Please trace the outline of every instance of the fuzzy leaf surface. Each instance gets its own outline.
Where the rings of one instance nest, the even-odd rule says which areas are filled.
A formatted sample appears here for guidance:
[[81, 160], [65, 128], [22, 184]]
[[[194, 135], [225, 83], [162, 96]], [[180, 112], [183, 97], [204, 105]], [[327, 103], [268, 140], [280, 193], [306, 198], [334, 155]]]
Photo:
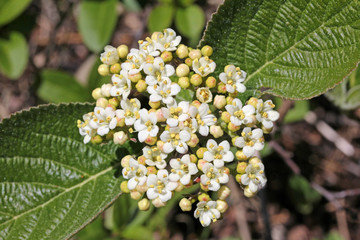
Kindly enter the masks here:
[[344, 79], [357, 65], [360, 60], [360, 0], [254, 0], [250, 1], [242, 0], [226, 0], [213, 17], [206, 31], [200, 46], [209, 45], [215, 49], [212, 57], [217, 63], [217, 74], [223, 71], [224, 67], [229, 64], [234, 64], [247, 72], [246, 86], [250, 91], [255, 90], [291, 99], [301, 99], [314, 97], [333, 87]]
[[116, 160], [128, 153], [125, 147], [119, 148], [110, 143], [102, 146], [90, 144], [84, 144], [76, 126], [76, 121], [83, 113], [91, 111], [94, 106], [89, 104], [63, 104], [42, 106], [18, 113], [0, 123], [0, 239], [12, 240], [25, 239], [32, 239], [36, 240], [45, 239], [67, 239], [93, 219], [120, 195], [120, 179], [114, 177]]

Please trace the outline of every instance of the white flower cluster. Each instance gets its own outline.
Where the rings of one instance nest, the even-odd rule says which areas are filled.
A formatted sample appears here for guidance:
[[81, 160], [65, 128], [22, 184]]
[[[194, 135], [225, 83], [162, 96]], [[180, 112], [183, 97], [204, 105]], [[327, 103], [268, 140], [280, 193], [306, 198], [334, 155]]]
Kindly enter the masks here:
[[[142, 152], [137, 156], [126, 155], [121, 161], [123, 181], [121, 187], [123, 192], [130, 193], [132, 198], [139, 200], [139, 208], [146, 211], [151, 203], [157, 207], [164, 206], [172, 197], [174, 192], [197, 185], [199, 186], [197, 195], [199, 202], [194, 213], [203, 226], [208, 226], [211, 221], [216, 221], [227, 209], [226, 198], [231, 192], [225, 185], [229, 180], [231, 163], [237, 160], [236, 179], [243, 188], [246, 196], [252, 196], [265, 186], [264, 166], [255, 153], [264, 147], [264, 134], [270, 132], [273, 127], [273, 122], [279, 117], [270, 99], [264, 102], [260, 99], [250, 98], [244, 105], [237, 97], [247, 89], [243, 84], [247, 73], [232, 65], [225, 66], [224, 71], [215, 77], [216, 64], [210, 57], [213, 51], [210, 46], [205, 46], [201, 49], [192, 49], [180, 43], [181, 39], [172, 29], [167, 29], [162, 32], [156, 32], [151, 37], [139, 42], [139, 48], [129, 50], [124, 44], [118, 47], [106, 46], [100, 58], [103, 63], [98, 70], [101, 75], [112, 75], [111, 82], [93, 91], [93, 96], [96, 100], [96, 106], [93, 112], [85, 114], [78, 122], [79, 133], [84, 137], [84, 143], [99, 143], [113, 139], [114, 143], [122, 145], [129, 141], [133, 141], [143, 146]], [[185, 211], [190, 211], [194, 196], [180, 200], [180, 207]], [[218, 200], [212, 200], [210, 196], [210, 192], [217, 192]]]

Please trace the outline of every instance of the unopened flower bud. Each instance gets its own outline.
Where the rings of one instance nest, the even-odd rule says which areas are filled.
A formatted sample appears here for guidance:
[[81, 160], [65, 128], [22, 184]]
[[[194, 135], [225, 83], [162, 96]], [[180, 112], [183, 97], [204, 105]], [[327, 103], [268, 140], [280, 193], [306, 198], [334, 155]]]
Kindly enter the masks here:
[[198, 108], [202, 105], [201, 104], [198, 100], [195, 100], [190, 104], [196, 107], [197, 108]]
[[241, 184], [241, 178], [242, 174], [236, 174], [235, 178], [238, 183]]
[[95, 88], [92, 92], [92, 97], [96, 100], [102, 97], [101, 90], [100, 88]]
[[192, 204], [190, 200], [186, 198], [182, 198], [179, 203], [179, 205], [182, 211], [191, 211], [192, 207]]
[[130, 74], [129, 75], [129, 79], [132, 81], [130, 82], [136, 83], [140, 80], [142, 79], [142, 75], [139, 71], [138, 73]]
[[245, 172], [247, 165], [247, 163], [245, 162], [238, 162], [236, 170], [239, 174], [245, 174], [246, 170]]
[[128, 139], [128, 135], [123, 131], [118, 131], [120, 132], [116, 132], [113, 136], [113, 140], [115, 144], [119, 144], [121, 145], [125, 143]]
[[225, 123], [229, 123], [230, 122], [231, 114], [229, 112], [226, 111], [222, 112], [221, 117], [221, 118]]
[[165, 122], [167, 120], [164, 115], [164, 108], [163, 108], [156, 110], [157, 123], [158, 122]]
[[210, 133], [214, 138], [218, 138], [222, 136], [223, 136], [224, 133], [221, 127], [216, 125], [212, 125], [211, 127], [210, 125]]
[[129, 52], [128, 46], [124, 45], [119, 45], [121, 46], [117, 47], [117, 52], [120, 58], [125, 58]]
[[147, 62], [145, 63], [149, 63], [153, 64], [154, 62], [154, 57], [150, 55], [148, 55], [145, 60]]
[[141, 193], [137, 191], [131, 191], [130, 193], [130, 197], [135, 200], [139, 200], [142, 196], [142, 193]]
[[199, 159], [198, 162], [197, 166], [199, 170], [201, 170], [202, 172], [203, 167], [207, 162], [208, 164], [208, 161], [201, 159]]
[[185, 64], [180, 64], [176, 69], [176, 75], [179, 77], [184, 77], [188, 75], [190, 70], [189, 68], [190, 67]]
[[202, 55], [200, 50], [198, 49], [192, 49], [189, 53], [189, 57], [193, 60], [197, 58], [199, 58], [197, 59], [201, 58]]
[[128, 155], [124, 156], [121, 160], [121, 165], [123, 168], [131, 166], [129, 165], [130, 159], [134, 158], [130, 155]]
[[233, 103], [234, 99], [234, 98], [229, 96], [227, 97], [226, 98], [226, 104], [231, 105]]
[[112, 98], [110, 99], [109, 99], [108, 103], [116, 109], [116, 107], [118, 107], [120, 102], [119, 101], [117, 98]]
[[237, 126], [235, 125], [231, 122], [229, 122], [228, 127], [229, 130], [233, 132], [235, 132], [239, 130], [240, 128], [240, 126]]
[[224, 95], [216, 95], [214, 99], [214, 101], [213, 105], [218, 109], [222, 109], [224, 108], [226, 104], [226, 100]]
[[201, 202], [202, 201], [206, 201], [206, 202], [211, 200], [210, 196], [208, 194], [204, 193], [203, 193], [198, 196], [198, 200]]
[[209, 186], [208, 185], [204, 185], [204, 184], [200, 182], [200, 186], [201, 190], [206, 191], [206, 192], [209, 191]]
[[110, 97], [111, 96], [110, 93], [110, 89], [111, 89], [113, 85], [111, 84], [103, 84], [101, 87], [101, 92], [102, 96], [106, 97]]
[[190, 157], [190, 161], [193, 163], [197, 163], [198, 158], [197, 158], [195, 154], [191, 154]]
[[176, 192], [180, 192], [183, 191], [183, 190], [185, 186], [179, 182], [177, 187], [176, 187], [174, 191]]
[[163, 207], [167, 204], [163, 202], [162, 202], [158, 196], [156, 199], [152, 200], [152, 205], [153, 203], [154, 207], [158, 208]]
[[106, 108], [106, 107], [108, 104], [108, 100], [104, 98], [99, 98], [98, 100], [97, 98], [96, 105], [98, 107]]
[[252, 164], [254, 168], [259, 167], [259, 163], [263, 163], [262, 162], [258, 157], [251, 157], [253, 158], [249, 159], [249, 164]]
[[146, 157], [142, 155], [138, 157], [137, 160], [139, 164], [144, 165], [145, 165]]
[[112, 74], [119, 74], [121, 70], [121, 65], [118, 63], [116, 63], [112, 65], [111, 64], [110, 71]]
[[129, 193], [130, 192], [128, 188], [128, 181], [123, 181], [122, 183], [121, 181], [120, 188], [122, 193]]
[[110, 75], [110, 70], [109, 66], [105, 64], [100, 64], [102, 65], [99, 65], [98, 69], [98, 73], [102, 76], [106, 76]]
[[153, 102], [149, 101], [149, 105], [153, 108], [155, 109], [159, 108], [161, 103], [159, 102], [161, 101], [155, 102]]
[[207, 78], [205, 83], [207, 87], [212, 88], [214, 88], [216, 86], [217, 82], [215, 78], [211, 76]]
[[161, 55], [160, 57], [162, 58], [165, 63], [170, 62], [173, 58], [173, 57], [172, 53], [168, 51], [164, 51]]
[[118, 127], [124, 127], [125, 125], [125, 118], [121, 118], [123, 119], [118, 119], [117, 124]]
[[190, 58], [186, 58], [185, 60], [185, 64], [189, 66], [190, 67], [192, 67], [192, 59]]
[[196, 134], [192, 133], [191, 136], [190, 140], [187, 142], [187, 144], [188, 146], [193, 148], [194, 147], [199, 143], [199, 139]]
[[155, 137], [149, 136], [145, 139], [145, 141], [144, 142], [149, 145], [154, 145], [156, 143], [157, 139], [156, 135]]
[[225, 213], [227, 211], [228, 207], [228, 205], [226, 201], [221, 200], [217, 200], [216, 203], [217, 203], [216, 207], [217, 211], [218, 209], [220, 213]]
[[141, 93], [142, 92], [143, 92], [147, 89], [147, 85], [145, 81], [143, 80], [139, 80], [136, 85], [136, 87], [135, 85], [137, 91]]
[[221, 83], [218, 84], [218, 92], [223, 94], [227, 93], [226, 86], [225, 84], [221, 82]]
[[143, 211], [147, 211], [148, 210], [150, 206], [150, 201], [146, 198], [144, 198], [138, 202], [138, 206], [139, 210]]
[[139, 185], [139, 183], [136, 187], [136, 190], [141, 193], [145, 193], [148, 189], [148, 187], [146, 183], [142, 184], [144, 185]]
[[262, 128], [264, 134], [268, 134], [271, 133], [271, 132], [273, 128], [265, 128], [263, 125]]
[[176, 55], [180, 58], [182, 59], [188, 56], [189, 52], [188, 47], [182, 44], [180, 44], [177, 49], [176, 51]]
[[188, 77], [180, 77], [178, 81], [179, 86], [184, 89], [188, 88], [190, 85], [190, 81]]
[[224, 199], [228, 198], [231, 193], [231, 189], [228, 187], [224, 185], [223, 186], [222, 185], [218, 191], [218, 198], [221, 200], [226, 200]]
[[202, 158], [203, 158], [205, 152], [209, 150], [208, 149], [204, 147], [200, 147], [202, 148], [199, 148], [196, 152], [197, 157], [201, 159]]
[[203, 88], [198, 88], [196, 92], [196, 96], [198, 100], [202, 103], [208, 103], [212, 101], [212, 94], [208, 87], [201, 87]]
[[252, 192], [251, 191], [247, 185], [244, 190], [244, 195], [249, 198], [253, 197], [257, 194]]
[[195, 74], [191, 76], [190, 80], [191, 84], [193, 84], [195, 86], [200, 86], [202, 83], [202, 78], [199, 74]]
[[91, 138], [91, 142], [94, 144], [100, 144], [103, 140], [101, 136], [97, 135], [96, 135]]
[[147, 175], [154, 174], [158, 173], [157, 172], [157, 171], [156, 167], [152, 166], [148, 166], [150, 167], [147, 167]]
[[202, 55], [207, 56], [211, 56], [213, 52], [213, 50], [211, 46], [205, 45], [206, 46], [202, 47], [201, 51]]
[[247, 104], [251, 105], [256, 108], [258, 103], [258, 99], [254, 97], [252, 97], [248, 100]]
[[248, 159], [248, 157], [244, 154], [242, 150], [238, 150], [235, 155], [237, 159], [237, 160], [242, 161], [244, 161]]
[[165, 142], [158, 140], [160, 141], [157, 141], [156, 145], [159, 150], [162, 151], [163, 151], [164, 143]]

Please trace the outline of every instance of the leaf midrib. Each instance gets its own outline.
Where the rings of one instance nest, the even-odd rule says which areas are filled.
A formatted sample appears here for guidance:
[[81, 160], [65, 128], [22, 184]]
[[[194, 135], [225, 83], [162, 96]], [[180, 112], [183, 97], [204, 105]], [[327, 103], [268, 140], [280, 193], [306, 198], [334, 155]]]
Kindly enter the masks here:
[[354, 2], [354, 0], [345, 5], [343, 9], [336, 14], [332, 16], [332, 17], [325, 21], [318, 27], [306, 35], [301, 39], [293, 44], [292, 46], [281, 53], [272, 59], [273, 60], [267, 61], [265, 63], [254, 72], [247, 77], [243, 84], [245, 84], [252, 78], [257, 74], [263, 70], [264, 68], [273, 63], [281, 57], [286, 54], [290, 51], [297, 48], [295, 47], [299, 44], [310, 35], [317, 31], [319, 29], [323, 27], [324, 27], [325, 23], [329, 22], [331, 20], [336, 16], [341, 13], [344, 9]]
[[92, 175], [87, 179], [84, 181], [69, 188], [65, 188], [65, 190], [47, 201], [42, 204], [39, 205], [34, 208], [30, 209], [29, 210], [17, 215], [15, 215], [10, 219], [0, 224], [0, 226], [7, 224], [10, 222], [14, 221], [22, 217], [22, 216], [32, 212], [38, 209], [38, 208], [42, 208], [58, 198], [64, 194], [69, 192], [72, 190], [82, 186], [93, 180], [95, 180], [99, 177], [105, 174], [114, 169], [113, 167], [110, 167], [94, 175]]

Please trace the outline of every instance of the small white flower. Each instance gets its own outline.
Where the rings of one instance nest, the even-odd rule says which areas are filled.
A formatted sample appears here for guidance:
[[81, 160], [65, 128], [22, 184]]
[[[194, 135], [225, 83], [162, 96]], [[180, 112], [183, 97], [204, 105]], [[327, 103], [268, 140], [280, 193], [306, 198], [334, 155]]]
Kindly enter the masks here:
[[147, 191], [147, 196], [150, 200], [155, 199], [159, 197], [162, 202], [166, 202], [171, 199], [172, 195], [172, 191], [178, 186], [178, 183], [176, 182], [169, 181], [168, 175], [169, 177], [168, 171], [164, 169], [157, 171], [157, 175], [153, 174], [150, 174], [147, 179], [148, 190]]
[[156, 147], [149, 147], [147, 146], [143, 148], [143, 156], [146, 158], [145, 163], [149, 166], [155, 166], [159, 169], [164, 169], [167, 165], [166, 161], [165, 160], [167, 156], [167, 154], [163, 153]]
[[153, 63], [147, 63], [145, 64], [143, 69], [145, 73], [147, 75], [146, 79], [146, 83], [150, 86], [160, 83], [164, 81], [169, 81], [169, 77], [171, 77], [175, 72], [175, 71], [174, 67], [169, 64], [165, 64], [162, 58], [160, 57], [156, 57], [158, 58], [155, 58]]
[[131, 82], [129, 78], [128, 73], [126, 70], [121, 70], [120, 74], [114, 74], [112, 77], [112, 81], [114, 86], [111, 87], [110, 92], [111, 96], [122, 96], [123, 98], [124, 99], [128, 97], [131, 91]]
[[97, 132], [97, 129], [92, 128], [89, 123], [92, 119], [94, 117], [94, 113], [92, 112], [84, 115], [83, 114], [83, 118], [84, 122], [83, 122], [80, 120], [78, 120], [78, 126], [80, 135], [84, 136], [83, 142], [85, 144], [89, 142], [93, 136], [95, 136]]
[[164, 33], [157, 33], [152, 36], [152, 39], [155, 43], [156, 49], [159, 49], [161, 52], [166, 51], [174, 51], [178, 48], [177, 47], [181, 41], [181, 36], [176, 36], [176, 35], [175, 31], [170, 28], [168, 28], [164, 30]]
[[140, 40], [139, 43], [139, 49], [140, 49], [147, 53], [147, 54], [155, 57], [159, 55], [160, 53], [156, 47], [156, 42], [151, 39], [152, 38], [147, 37], [146, 40], [147, 41]]
[[198, 109], [198, 113], [196, 115], [196, 119], [198, 123], [199, 127], [199, 133], [203, 136], [207, 136], [209, 133], [209, 126], [213, 125], [215, 124], [217, 120], [216, 118], [211, 112], [209, 108], [208, 104], [204, 103], [200, 105]]
[[255, 109], [252, 105], [245, 105], [243, 108], [241, 101], [238, 99], [234, 99], [232, 103], [233, 104], [226, 105], [225, 107], [226, 109], [229, 113], [231, 115], [230, 120], [235, 126], [239, 126], [254, 123]]
[[188, 146], [186, 142], [187, 142], [191, 139], [191, 135], [188, 131], [184, 130], [180, 130], [177, 126], [176, 128], [171, 128], [167, 131], [165, 131], [160, 135], [160, 139], [164, 142], [163, 150], [165, 153], [169, 153], [174, 152], [175, 148], [178, 153], [185, 154], [188, 150]]
[[185, 154], [187, 155], [183, 155], [181, 159], [179, 158], [170, 160], [170, 166], [172, 167], [170, 177], [169, 175], [170, 180], [175, 182], [180, 181], [182, 185], [187, 185], [189, 184], [191, 180], [191, 176], [197, 173], [198, 171], [196, 164], [191, 162], [190, 159], [190, 154]]
[[204, 156], [203, 159], [209, 162], [213, 162], [216, 168], [220, 168], [224, 166], [224, 162], [231, 162], [234, 160], [234, 156], [232, 152], [230, 150], [230, 146], [229, 142], [225, 140], [223, 141], [218, 145], [215, 140], [211, 139], [210, 138], [207, 142], [207, 150], [208, 151], [204, 152]]
[[119, 56], [115, 47], [108, 45], [104, 47], [105, 53], [104, 51], [100, 56], [100, 60], [104, 63], [108, 65], [112, 65], [118, 62], [119, 60]]
[[138, 111], [140, 110], [141, 106], [141, 104], [139, 100], [135, 98], [131, 98], [133, 99], [125, 99], [121, 100], [120, 105], [122, 109], [120, 109], [116, 110], [116, 115], [118, 119], [125, 119], [125, 123], [128, 127], [129, 126], [133, 125], [136, 119], [139, 118], [139, 114]]
[[129, 179], [128, 184], [128, 189], [131, 190], [135, 189], [137, 185], [141, 186], [145, 183], [147, 179], [146, 175], [147, 173], [147, 169], [144, 165], [140, 164], [133, 158], [132, 157], [129, 161], [129, 166], [122, 169], [122, 174], [125, 179]]
[[277, 120], [279, 117], [279, 113], [273, 109], [275, 106], [272, 102], [271, 100], [267, 100], [264, 104], [262, 99], [259, 99], [256, 108], [256, 117], [257, 121], [262, 123], [263, 126], [267, 129], [271, 129], [273, 126], [273, 122]]
[[175, 96], [179, 93], [181, 89], [179, 85], [177, 83], [173, 83], [169, 78], [168, 80], [158, 84], [152, 86], [148, 86], [147, 89], [150, 94], [150, 101], [152, 102], [156, 102], [161, 101], [169, 106], [172, 106], [176, 104], [176, 100], [172, 97]]
[[156, 137], [159, 130], [159, 127], [155, 124], [157, 124], [157, 119], [156, 114], [155, 112], [149, 113], [147, 109], [140, 109], [139, 114], [140, 118], [135, 121], [134, 126], [135, 130], [139, 132], [138, 135], [138, 139], [140, 142], [144, 142], [149, 136], [152, 137]]
[[95, 107], [94, 112], [94, 116], [89, 123], [92, 128], [97, 129], [97, 133], [101, 136], [106, 135], [108, 132], [116, 127], [117, 121], [115, 114], [115, 110], [111, 107], [106, 107], [105, 109], [101, 107]]
[[220, 81], [226, 84], [226, 88], [227, 92], [232, 93], [236, 92], [236, 91], [241, 93], [245, 92], [246, 88], [242, 83], [245, 80], [246, 76], [246, 72], [243, 71], [233, 65], [230, 65], [226, 67], [226, 71], [222, 73], [220, 73], [219, 77]]
[[198, 88], [196, 91], [196, 98], [202, 103], [207, 103], [211, 102], [213, 97], [211, 92], [208, 87], [201, 87], [203, 88]]
[[235, 146], [243, 149], [243, 154], [244, 152], [245, 156], [250, 157], [254, 155], [255, 151], [259, 151], [263, 149], [264, 147], [264, 143], [263, 132], [261, 129], [257, 129], [251, 130], [251, 128], [249, 127], [245, 127], [242, 132], [241, 137], [236, 138], [235, 142], [234, 143]]
[[121, 68], [128, 71], [130, 75], [135, 74], [141, 71], [146, 61], [146, 57], [147, 53], [142, 50], [134, 49], [134, 48], [130, 50], [130, 52], [127, 57], [127, 61], [121, 64]]
[[264, 166], [261, 161], [255, 161], [251, 162], [251, 160], [245, 170], [245, 174], [241, 176], [241, 183], [246, 186], [248, 185], [251, 192], [255, 193], [259, 190], [264, 187], [267, 181], [267, 180], [264, 174]]
[[205, 202], [207, 201], [202, 201], [198, 203], [197, 206], [196, 210], [194, 212], [194, 216], [195, 218], [199, 218], [200, 222], [204, 228], [205, 227], [209, 225], [210, 225], [211, 221], [215, 222], [216, 220], [220, 218], [221, 214], [220, 214], [219, 210], [216, 209], [217, 204], [216, 201], [211, 201]]
[[206, 56], [207, 57], [202, 57], [199, 59], [195, 59], [192, 63], [192, 67], [195, 72], [201, 76], [204, 77], [215, 71], [216, 65], [214, 61], [210, 59]]
[[204, 174], [200, 176], [200, 180], [202, 184], [208, 186], [209, 191], [218, 191], [220, 188], [220, 184], [224, 184], [228, 182], [229, 180], [229, 175], [224, 172], [224, 168], [216, 168], [213, 164], [209, 163], [205, 163], [202, 168], [202, 171]]

